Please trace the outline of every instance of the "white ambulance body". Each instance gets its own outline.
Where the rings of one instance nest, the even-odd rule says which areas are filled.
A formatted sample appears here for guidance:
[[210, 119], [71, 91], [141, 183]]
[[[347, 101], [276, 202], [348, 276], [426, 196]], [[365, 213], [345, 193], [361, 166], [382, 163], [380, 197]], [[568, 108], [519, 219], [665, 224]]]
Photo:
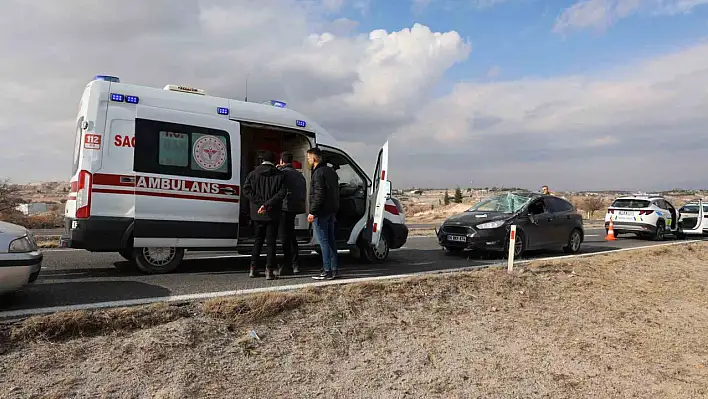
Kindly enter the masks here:
[[[98, 76], [86, 86], [81, 100], [77, 120], [70, 194], [65, 207], [66, 230], [61, 246], [100, 252], [118, 252], [145, 273], [165, 273], [177, 269], [186, 250], [225, 250], [249, 251], [253, 243], [246, 199], [240, 196], [240, 188], [247, 174], [258, 165], [258, 151], [293, 152], [295, 159], [294, 165], [305, 175], [309, 193], [310, 171], [306, 164], [306, 150], [317, 145], [324, 152], [326, 162], [336, 170], [340, 178], [340, 210], [337, 215], [339, 248], [348, 247], [368, 261], [380, 262], [386, 259], [390, 249], [403, 247], [408, 235], [403, 210], [399, 202], [390, 197], [390, 182], [388, 178], [388, 142], [379, 151], [373, 182], [353, 159], [340, 149], [333, 137], [313, 121], [275, 101], [267, 105], [207, 96], [199, 89], [169, 85], [162, 89], [125, 84], [111, 76]], [[296, 229], [303, 250], [317, 249], [317, 243], [304, 213], [296, 219]]]

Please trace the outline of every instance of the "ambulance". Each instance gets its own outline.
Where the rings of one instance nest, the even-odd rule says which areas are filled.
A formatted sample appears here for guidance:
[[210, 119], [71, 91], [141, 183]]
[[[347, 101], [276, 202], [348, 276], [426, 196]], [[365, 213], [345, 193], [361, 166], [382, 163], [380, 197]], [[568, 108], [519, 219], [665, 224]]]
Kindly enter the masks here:
[[[241, 186], [248, 173], [258, 165], [260, 152], [268, 150], [278, 154], [288, 150], [294, 154], [294, 166], [306, 177], [308, 192], [311, 174], [306, 161], [307, 149], [317, 146], [323, 151], [325, 162], [336, 171], [339, 178], [340, 206], [337, 217], [337, 238], [340, 249], [348, 249], [366, 262], [379, 263], [387, 259], [390, 250], [402, 247], [409, 236], [401, 203], [392, 197], [388, 166], [388, 142], [379, 150], [373, 176], [369, 176], [337, 143], [335, 139], [313, 120], [289, 108], [281, 101], [256, 103], [209, 96], [201, 89], [178, 85], [167, 85], [162, 89], [126, 84], [115, 76], [98, 75], [86, 86], [80, 101], [77, 119], [70, 193], [65, 206], [65, 232], [61, 239], [62, 247], [82, 249], [94, 252], [117, 252], [145, 274], [172, 273], [181, 263], [186, 251], [234, 250], [243, 253], [250, 251], [254, 242], [246, 198], [240, 197]], [[305, 213], [296, 218], [296, 231], [302, 250], [309, 251], [320, 249]]]

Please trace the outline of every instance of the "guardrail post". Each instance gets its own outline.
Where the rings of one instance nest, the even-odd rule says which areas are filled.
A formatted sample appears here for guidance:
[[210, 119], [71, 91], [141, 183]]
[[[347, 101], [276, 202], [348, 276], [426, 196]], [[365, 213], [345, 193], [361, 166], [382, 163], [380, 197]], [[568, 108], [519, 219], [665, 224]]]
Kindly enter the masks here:
[[508, 258], [508, 272], [512, 272], [513, 270], [514, 256], [515, 249], [516, 231], [516, 225], [512, 225], [511, 227], [510, 225], [509, 247]]

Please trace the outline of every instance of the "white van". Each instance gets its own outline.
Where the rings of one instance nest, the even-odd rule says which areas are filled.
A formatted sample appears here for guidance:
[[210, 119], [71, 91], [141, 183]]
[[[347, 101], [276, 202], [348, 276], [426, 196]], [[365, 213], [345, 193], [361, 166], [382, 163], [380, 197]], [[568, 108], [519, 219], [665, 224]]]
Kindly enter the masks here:
[[[338, 241], [341, 249], [349, 249], [368, 262], [382, 262], [387, 258], [390, 250], [403, 247], [408, 235], [403, 209], [398, 201], [390, 197], [391, 184], [388, 178], [388, 142], [379, 151], [373, 179], [369, 178], [358, 164], [338, 146], [333, 137], [313, 121], [278, 101], [262, 104], [208, 96], [203, 90], [188, 87], [169, 85], [162, 89], [125, 84], [115, 77], [99, 75], [87, 85], [81, 99], [77, 121], [70, 194], [65, 207], [65, 234], [62, 238], [62, 246], [98, 252], [118, 252], [145, 273], [166, 273], [175, 270], [181, 263], [185, 250], [225, 250], [250, 251], [253, 241], [247, 205], [241, 206], [240, 187], [247, 174], [257, 166], [259, 151], [270, 150], [277, 154], [289, 150], [295, 157], [294, 166], [302, 172], [309, 186], [311, 172], [306, 165], [306, 150], [317, 145], [325, 154], [325, 161], [336, 170], [340, 180], [340, 208], [337, 215]], [[305, 214], [297, 216], [296, 228], [302, 251], [318, 250], [318, 246]]]

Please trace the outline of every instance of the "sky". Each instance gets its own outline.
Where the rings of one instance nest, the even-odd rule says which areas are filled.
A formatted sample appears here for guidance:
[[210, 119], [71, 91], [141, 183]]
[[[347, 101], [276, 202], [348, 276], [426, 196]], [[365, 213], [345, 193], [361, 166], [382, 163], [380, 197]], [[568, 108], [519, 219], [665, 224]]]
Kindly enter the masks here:
[[708, 150], [708, 0], [147, 0], [3, 0], [0, 4], [0, 88], [0, 176], [18, 182], [70, 179], [77, 107], [84, 87], [97, 73], [118, 76], [122, 82], [157, 87], [175, 83], [202, 88], [212, 95], [243, 99], [249, 72], [248, 101], [281, 100], [327, 129], [364, 168], [372, 170], [376, 151], [388, 139], [390, 148], [389, 175], [394, 187], [475, 187], [510, 186], [537, 189], [545, 183], [555, 190], [708, 188], [705, 164]]

